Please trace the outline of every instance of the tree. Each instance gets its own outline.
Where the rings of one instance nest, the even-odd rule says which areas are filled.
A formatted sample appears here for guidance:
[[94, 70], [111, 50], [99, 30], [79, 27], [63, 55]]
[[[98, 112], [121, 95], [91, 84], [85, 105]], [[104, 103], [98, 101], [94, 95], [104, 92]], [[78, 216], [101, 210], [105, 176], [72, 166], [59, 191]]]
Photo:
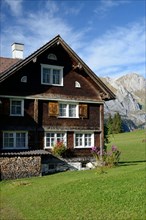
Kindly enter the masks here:
[[113, 120], [110, 114], [107, 122], [107, 124], [108, 134], [112, 134], [113, 132]]
[[121, 133], [123, 131], [122, 128], [122, 121], [121, 117], [119, 113], [116, 113], [113, 117], [113, 119], [110, 114], [107, 122], [108, 135], [109, 134], [114, 134]]
[[113, 133], [117, 134], [115, 133], [121, 133], [122, 131], [122, 122], [121, 117], [119, 113], [116, 113], [113, 118], [113, 122], [112, 127]]

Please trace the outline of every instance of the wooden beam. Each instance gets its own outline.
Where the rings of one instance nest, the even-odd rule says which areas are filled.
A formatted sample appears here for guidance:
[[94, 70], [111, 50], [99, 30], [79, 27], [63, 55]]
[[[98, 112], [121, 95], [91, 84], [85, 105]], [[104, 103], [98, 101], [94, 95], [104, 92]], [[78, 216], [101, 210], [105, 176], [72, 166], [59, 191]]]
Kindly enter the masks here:
[[34, 120], [38, 125], [38, 99], [35, 99], [34, 102]]

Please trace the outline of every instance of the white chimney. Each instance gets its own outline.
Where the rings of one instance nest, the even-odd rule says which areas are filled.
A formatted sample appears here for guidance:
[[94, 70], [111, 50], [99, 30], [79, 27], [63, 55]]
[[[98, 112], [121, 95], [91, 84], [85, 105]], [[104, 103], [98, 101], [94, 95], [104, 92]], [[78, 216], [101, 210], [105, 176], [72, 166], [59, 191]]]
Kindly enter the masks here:
[[14, 43], [11, 45], [12, 51], [12, 58], [16, 58], [23, 59], [23, 56], [24, 44], [18, 43]]

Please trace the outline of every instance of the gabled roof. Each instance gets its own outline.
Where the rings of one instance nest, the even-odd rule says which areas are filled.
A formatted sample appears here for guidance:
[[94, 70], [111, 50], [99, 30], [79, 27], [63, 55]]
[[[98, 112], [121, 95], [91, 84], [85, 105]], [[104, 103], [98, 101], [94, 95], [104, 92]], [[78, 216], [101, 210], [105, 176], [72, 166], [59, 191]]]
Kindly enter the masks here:
[[17, 63], [21, 61], [21, 59], [16, 59], [18, 58], [13, 59], [15, 58], [10, 58], [0, 57], [0, 74], [4, 72], [5, 71], [6, 71]]
[[[57, 35], [57, 36], [40, 48], [33, 53], [25, 59], [15, 63], [16, 62], [12, 63], [15, 64], [10, 67], [10, 65], [9, 64], [8, 69], [4, 69], [4, 70], [0, 75], [0, 82], [4, 81], [5, 80], [10, 76], [27, 64], [32, 61], [40, 55], [45, 51], [51, 47], [56, 44], [58, 45], [61, 44], [62, 46], [73, 59], [74, 60], [80, 65], [81, 65], [85, 72], [87, 73], [103, 92], [103, 99], [109, 100], [111, 99], [115, 99], [115, 95], [100, 79], [84, 62], [70, 47], [60, 36], [61, 35]], [[12, 60], [11, 58], [10, 60]]]

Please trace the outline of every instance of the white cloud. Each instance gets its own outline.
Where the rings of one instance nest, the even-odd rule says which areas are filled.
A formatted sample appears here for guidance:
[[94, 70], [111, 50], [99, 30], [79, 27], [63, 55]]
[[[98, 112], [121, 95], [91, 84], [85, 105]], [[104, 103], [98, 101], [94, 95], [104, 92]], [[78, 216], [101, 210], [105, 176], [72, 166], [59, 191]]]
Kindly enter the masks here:
[[[26, 26], [29, 33], [29, 37], [28, 35], [29, 40], [27, 39], [28, 48], [31, 48], [31, 46], [33, 50], [37, 49], [52, 38], [57, 35], [60, 34], [64, 40], [71, 44], [74, 49], [76, 49], [81, 46], [80, 41], [84, 33], [83, 31], [79, 32], [78, 31], [74, 31], [72, 27], [65, 22], [64, 20], [59, 17], [50, 15], [48, 12], [40, 11], [37, 13], [33, 14], [29, 14], [28, 17], [22, 20], [21, 21], [21, 22], [25, 28]], [[29, 26], [26, 25], [29, 24]], [[33, 45], [32, 43], [33, 41]]]
[[65, 41], [71, 45], [74, 50], [76, 50], [81, 47], [82, 47], [83, 44], [81, 39], [88, 30], [88, 29], [83, 30], [83, 29], [79, 32], [78, 30], [74, 30], [71, 26], [56, 13], [58, 11], [58, 7], [56, 3], [49, 0], [44, 2], [46, 3], [45, 7], [41, 10], [33, 12], [25, 12], [25, 16], [23, 17], [20, 16], [19, 19], [15, 25], [13, 26], [4, 27], [2, 31], [2, 43], [1, 52], [4, 53], [10, 54], [10, 48], [9, 48], [4, 45], [10, 45], [14, 42], [18, 42], [26, 44], [25, 45], [25, 51], [24, 53], [25, 57], [29, 55], [40, 47], [47, 42], [57, 35], [60, 34]]
[[22, 6], [23, 0], [4, 0], [4, 1], [10, 8], [13, 14], [17, 16], [21, 14], [22, 10]]
[[50, 0], [46, 0], [45, 5], [46, 8], [49, 14], [53, 16], [53, 15], [59, 11], [59, 7], [58, 6], [54, 1]]
[[144, 44], [145, 46], [145, 37], [146, 35], [144, 26], [142, 22], [138, 24], [132, 24], [126, 27], [118, 27], [105, 33], [104, 35], [99, 38], [97, 38], [90, 44], [90, 48], [86, 48], [84, 52], [83, 54], [82, 52], [82, 58], [86, 53], [86, 61], [91, 68], [98, 73], [103, 71], [103, 75], [105, 71], [109, 69], [109, 73], [110, 73], [110, 69], [113, 68], [120, 66], [126, 69], [128, 66], [128, 70], [132, 65], [134, 67], [141, 64], [143, 67], [143, 73], [144, 73], [145, 51]]
[[101, 16], [102, 17], [106, 16], [108, 11], [109, 11], [114, 8], [121, 5], [122, 4], [126, 4], [130, 2], [129, 0], [101, 0], [99, 3], [98, 7], [96, 8], [95, 8], [94, 12]]
[[80, 1], [78, 2], [76, 2], [75, 7], [72, 3], [72, 0], [70, 3], [69, 1], [70, 7], [67, 7], [66, 4], [62, 4], [62, 6], [64, 10], [65, 15], [74, 15], [75, 16], [79, 14], [83, 8], [84, 7], [84, 3]]
[[136, 73], [141, 75], [145, 77], [145, 69], [144, 65], [139, 65], [133, 66], [135, 65], [130, 65], [128, 66], [122, 66], [110, 67], [106, 67], [101, 69], [97, 72], [96, 72], [99, 77], [108, 77], [110, 76], [112, 78], [118, 78], [129, 73]]
[[[10, 45], [14, 42], [25, 43], [24, 57], [28, 56], [33, 52], [38, 49], [54, 37], [59, 34], [83, 60], [97, 75], [102, 76], [117, 76], [123, 73], [136, 71], [141, 74], [145, 75], [145, 47], [144, 49], [145, 41], [145, 29], [144, 25], [142, 21], [138, 23], [134, 23], [124, 27], [116, 27], [112, 29], [107, 31], [102, 35], [97, 36], [89, 34], [90, 29], [89, 27], [77, 29], [73, 28], [65, 18], [61, 17], [57, 2], [52, 1], [45, 1], [45, 6], [38, 11], [24, 11], [25, 17], [19, 16], [15, 25], [4, 25], [1, 32], [1, 55], [11, 57], [11, 50]], [[90, 36], [90, 42], [86, 40], [86, 36]]]

